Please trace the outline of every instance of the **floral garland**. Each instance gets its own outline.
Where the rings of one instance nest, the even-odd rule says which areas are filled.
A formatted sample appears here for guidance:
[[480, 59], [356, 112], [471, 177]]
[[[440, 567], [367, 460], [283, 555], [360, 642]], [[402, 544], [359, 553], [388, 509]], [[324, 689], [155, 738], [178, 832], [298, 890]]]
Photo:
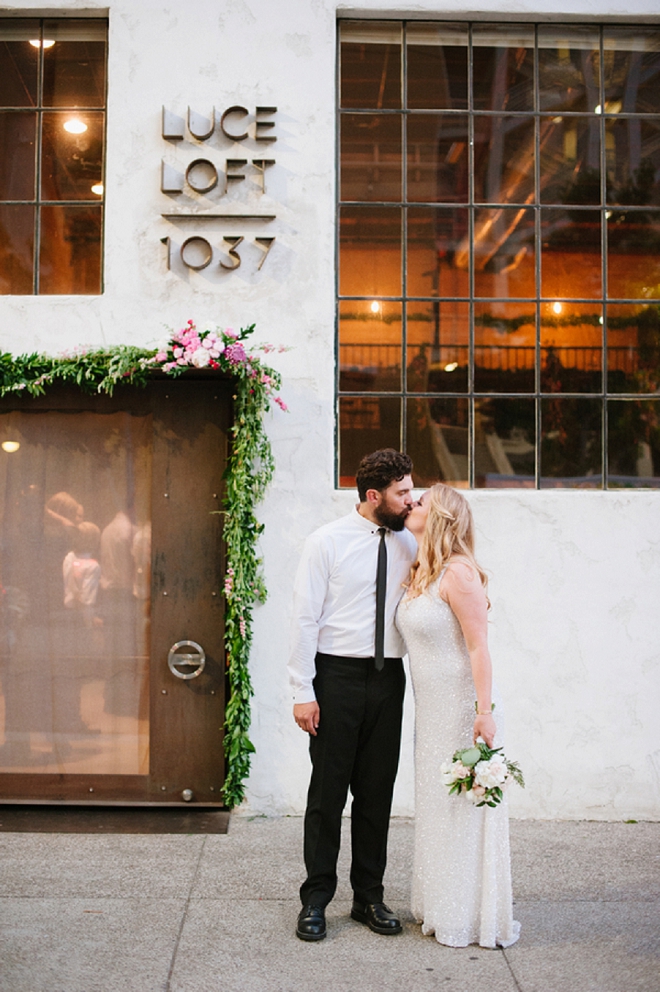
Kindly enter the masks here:
[[[252, 638], [252, 607], [267, 596], [256, 545], [263, 528], [254, 511], [272, 478], [275, 464], [263, 421], [272, 400], [285, 411], [286, 405], [277, 394], [281, 384], [280, 374], [262, 362], [254, 352], [247, 352], [243, 342], [254, 332], [254, 324], [237, 331], [208, 324], [200, 330], [191, 319], [181, 330], [170, 333], [155, 350], [122, 345], [107, 349], [82, 349], [55, 357], [39, 354], [14, 356], [9, 353], [0, 354], [0, 396], [23, 391], [34, 396], [44, 394], [47, 387], [59, 381], [75, 384], [85, 391], [112, 394], [118, 384], [146, 385], [155, 369], [177, 377], [190, 368], [209, 368], [232, 375], [235, 381], [234, 408], [231, 449], [225, 473], [226, 489], [223, 505], [227, 569], [224, 585], [225, 610], [225, 650], [230, 693], [225, 715], [226, 776], [223, 791], [224, 804], [231, 809], [242, 801], [254, 746], [249, 738], [250, 702], [253, 692], [248, 665]], [[259, 350], [270, 352], [276, 349], [271, 345], [261, 345]]]

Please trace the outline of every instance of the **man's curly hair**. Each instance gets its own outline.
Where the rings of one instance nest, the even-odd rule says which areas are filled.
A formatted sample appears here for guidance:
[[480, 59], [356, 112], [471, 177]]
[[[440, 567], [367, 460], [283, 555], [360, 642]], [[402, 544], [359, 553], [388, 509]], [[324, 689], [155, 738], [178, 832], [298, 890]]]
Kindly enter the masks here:
[[411, 459], [408, 455], [390, 448], [378, 450], [364, 457], [359, 465], [356, 477], [356, 483], [360, 501], [365, 503], [367, 490], [373, 489], [383, 492], [393, 481], [400, 481], [404, 476], [412, 473], [413, 465]]

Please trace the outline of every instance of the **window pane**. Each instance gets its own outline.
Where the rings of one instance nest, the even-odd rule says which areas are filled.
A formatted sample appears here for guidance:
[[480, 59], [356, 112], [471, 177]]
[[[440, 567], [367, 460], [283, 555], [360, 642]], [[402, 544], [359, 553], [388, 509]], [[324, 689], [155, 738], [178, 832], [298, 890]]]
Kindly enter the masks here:
[[535, 223], [533, 210], [518, 208], [476, 209], [474, 231], [474, 272], [475, 295], [479, 297], [536, 297]]
[[612, 210], [609, 214], [607, 225], [608, 255], [608, 295], [613, 298], [647, 298], [652, 294], [660, 281], [660, 211], [641, 212]]
[[602, 388], [602, 355], [603, 321], [601, 304], [579, 304], [562, 301], [541, 304], [540, 342], [541, 346], [541, 392], [600, 392]]
[[35, 106], [37, 99], [37, 81], [38, 59], [40, 44], [40, 26], [38, 20], [16, 20], [3, 17], [0, 21], [0, 106], [7, 107]]
[[660, 488], [660, 400], [613, 400], [608, 403], [608, 488]]
[[422, 296], [465, 297], [469, 296], [469, 213], [467, 209], [411, 208], [407, 211], [407, 292], [409, 296]]
[[507, 24], [504, 31], [502, 24], [478, 24], [473, 27], [473, 109], [521, 111], [534, 109], [534, 30], [532, 26]]
[[407, 119], [407, 200], [415, 202], [469, 202], [468, 176], [468, 118], [462, 115], [410, 114]]
[[402, 123], [400, 115], [353, 114], [342, 114], [341, 119], [341, 197], [342, 201], [401, 200], [402, 144]]
[[502, 488], [522, 487], [535, 488], [535, 453], [536, 419], [534, 399], [487, 398], [475, 400], [475, 487]]
[[341, 107], [355, 107], [381, 109], [398, 108], [402, 106], [401, 95], [401, 26], [396, 23], [370, 21], [354, 22], [345, 21], [340, 26], [341, 64]]
[[541, 160], [540, 197], [542, 202], [547, 203], [588, 205], [601, 203], [600, 174], [600, 123], [597, 118], [558, 117], [550, 119], [540, 119], [540, 156]]
[[0, 200], [33, 200], [35, 196], [35, 175], [36, 113], [28, 112], [8, 113], [0, 112]]
[[567, 487], [572, 488], [602, 488], [601, 418], [602, 407], [600, 399], [584, 399], [555, 398], [541, 400], [541, 488]]
[[355, 486], [355, 476], [360, 460], [367, 454], [379, 449], [388, 447], [400, 450], [402, 442], [401, 437], [401, 402], [400, 398], [366, 397], [341, 397], [339, 401], [339, 465], [340, 485], [351, 487]]
[[468, 386], [469, 342], [469, 313], [468, 304], [454, 301], [435, 301], [431, 303], [416, 302], [407, 304], [407, 388], [409, 392], [465, 392]]
[[43, 206], [41, 210], [41, 246], [39, 268], [39, 291], [43, 294], [99, 294], [101, 290], [101, 245], [102, 207], [56, 206]]
[[643, 305], [608, 305], [607, 313], [608, 369], [608, 390], [612, 392], [652, 393], [660, 390], [660, 304]]
[[401, 304], [374, 300], [370, 301], [343, 301], [340, 305], [339, 338], [340, 352], [340, 389], [344, 391], [401, 391], [402, 321]]
[[340, 293], [344, 295], [367, 296], [371, 298], [401, 295], [401, 208], [343, 207], [340, 213]]
[[474, 387], [476, 392], [533, 392], [535, 388], [536, 324], [536, 305], [531, 302], [522, 304], [494, 303], [476, 303], [474, 310]]
[[596, 298], [602, 295], [601, 233], [601, 217], [598, 211], [543, 209], [541, 213], [541, 243], [542, 255], [541, 278], [541, 296], [552, 299], [581, 298]]
[[594, 111], [600, 104], [599, 37], [598, 30], [584, 27], [570, 27], [563, 25], [540, 25], [538, 31], [539, 57], [539, 94], [541, 110]]
[[467, 53], [468, 35], [466, 26], [452, 23], [409, 23], [406, 31], [408, 76], [407, 85], [407, 107], [414, 109], [466, 109], [468, 105], [467, 96]]
[[43, 104], [52, 107], [105, 107], [106, 24], [103, 20], [67, 20], [45, 21], [44, 26], [44, 38], [54, 39], [54, 45], [44, 50]]
[[535, 150], [533, 118], [519, 117], [489, 117], [476, 117], [474, 127], [474, 197], [476, 202], [503, 203], [529, 203], [534, 197]]
[[646, 30], [642, 28], [618, 28], [607, 26], [604, 30], [604, 61], [605, 111], [632, 113], [660, 113], [660, 37], [657, 30]]
[[416, 486], [424, 486], [439, 481], [465, 488], [469, 485], [469, 416], [467, 399], [440, 398], [431, 399], [418, 398], [407, 400], [407, 440], [406, 449], [412, 458], [414, 467], [413, 479]]
[[[42, 199], [49, 200], [95, 199], [92, 186], [102, 183], [103, 177], [104, 113], [87, 112], [73, 117], [66, 113], [44, 113], [42, 120]], [[67, 129], [73, 120], [86, 129], [83, 133], [72, 133]]]
[[656, 119], [642, 119], [606, 120], [606, 142], [608, 185], [608, 202], [624, 205], [660, 205], [660, 121]]
[[34, 219], [35, 208], [31, 205], [20, 205], [0, 204], [0, 294], [31, 294], [33, 290]]

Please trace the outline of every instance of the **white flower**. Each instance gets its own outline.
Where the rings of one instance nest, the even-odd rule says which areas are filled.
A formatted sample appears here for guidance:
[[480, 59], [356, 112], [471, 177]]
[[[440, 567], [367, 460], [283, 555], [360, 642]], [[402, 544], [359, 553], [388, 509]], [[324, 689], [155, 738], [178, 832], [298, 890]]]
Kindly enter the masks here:
[[206, 367], [209, 363], [211, 357], [208, 350], [202, 346], [195, 350], [190, 359], [192, 365], [198, 368]]
[[478, 762], [474, 769], [475, 773], [475, 782], [479, 785], [487, 789], [502, 785], [506, 777], [506, 763], [498, 756], [494, 756], [490, 760]]
[[218, 333], [220, 329], [219, 330], [219, 325], [211, 321], [207, 321], [204, 325], [202, 329], [202, 333], [207, 332]]
[[478, 785], [474, 785], [471, 790], [467, 790], [465, 794], [468, 799], [475, 804], [481, 802], [484, 798], [486, 793], [486, 789], [482, 786]]
[[157, 342], [156, 347], [157, 352], [166, 351], [171, 347], [171, 339], [169, 335], [163, 337]]

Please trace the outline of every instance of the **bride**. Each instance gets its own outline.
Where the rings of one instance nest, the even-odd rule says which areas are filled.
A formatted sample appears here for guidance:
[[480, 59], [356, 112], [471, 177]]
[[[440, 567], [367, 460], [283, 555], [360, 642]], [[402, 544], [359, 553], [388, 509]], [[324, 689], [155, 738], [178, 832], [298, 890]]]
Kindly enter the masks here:
[[398, 608], [397, 625], [406, 642], [415, 697], [415, 839], [412, 910], [425, 935], [433, 934], [440, 943], [459, 948], [474, 943], [490, 948], [511, 946], [518, 938], [520, 926], [512, 917], [512, 904], [507, 805], [506, 796], [497, 807], [477, 807], [464, 795], [450, 795], [439, 768], [460, 748], [468, 748], [479, 736], [490, 746], [501, 744], [501, 706], [492, 693], [491, 661], [487, 643], [487, 614], [486, 577], [473, 556], [473, 521], [468, 503], [457, 490], [439, 483], [427, 491], [413, 508], [405, 524], [418, 539], [419, 551], [406, 594]]

